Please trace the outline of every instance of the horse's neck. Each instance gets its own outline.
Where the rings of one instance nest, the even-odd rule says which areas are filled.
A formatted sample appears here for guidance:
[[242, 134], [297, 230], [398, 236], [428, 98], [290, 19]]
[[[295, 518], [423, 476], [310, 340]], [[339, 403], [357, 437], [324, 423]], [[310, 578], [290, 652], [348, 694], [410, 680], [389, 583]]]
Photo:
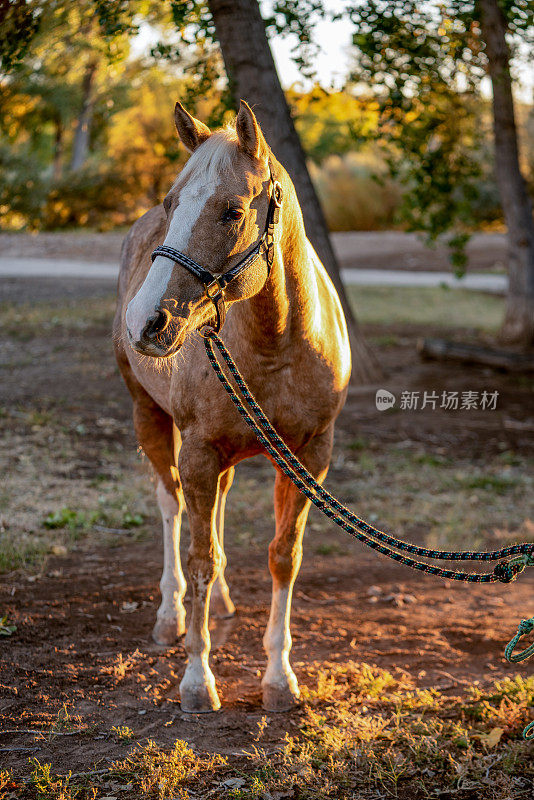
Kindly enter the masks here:
[[304, 326], [309, 304], [307, 286], [313, 266], [310, 261], [309, 251], [300, 209], [293, 186], [288, 177], [285, 175], [283, 208], [275, 233], [275, 256], [269, 278], [261, 291], [251, 298], [239, 303], [238, 323], [247, 339], [258, 351], [279, 352], [292, 343], [292, 338]]

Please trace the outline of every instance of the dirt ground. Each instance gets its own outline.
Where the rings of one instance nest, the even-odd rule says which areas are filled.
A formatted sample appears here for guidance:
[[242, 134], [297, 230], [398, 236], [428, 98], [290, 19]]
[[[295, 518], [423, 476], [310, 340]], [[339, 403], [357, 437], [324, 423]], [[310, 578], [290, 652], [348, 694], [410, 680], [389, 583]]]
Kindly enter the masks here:
[[[261, 458], [243, 464], [228, 503], [239, 502], [227, 530], [228, 581], [238, 610], [234, 619], [212, 624], [213, 666], [223, 704], [221, 712], [209, 715], [185, 715], [180, 712], [178, 687], [184, 667], [184, 644], [166, 650], [155, 645], [150, 636], [158, 603], [162, 553], [158, 519], [153, 504], [148, 513], [145, 537], [126, 532], [103, 544], [90, 535], [34, 567], [16, 568], [1, 577], [0, 610], [18, 629], [0, 642], [0, 768], [10, 768], [21, 778], [28, 774], [28, 757], [35, 756], [59, 772], [101, 769], [125, 753], [125, 744], [109, 733], [113, 726], [129, 725], [137, 738], [150, 737], [165, 745], [181, 738], [200, 751], [240, 757], [254, 744], [254, 732], [262, 718], [260, 676], [265, 664], [261, 641], [268, 615], [270, 588], [266, 551], [273, 523], [258, 498], [258, 488], [273, 472]], [[292, 613], [292, 663], [302, 685], [315, 685], [318, 670], [328, 663], [363, 662], [413, 677], [417, 685], [454, 693], [473, 681], [484, 684], [512, 673], [527, 676], [533, 668], [527, 664], [512, 667], [503, 660], [503, 649], [522, 617], [533, 614], [534, 574], [527, 574], [511, 586], [469, 587], [417, 575], [368, 551], [312, 514]], [[6, 447], [6, 470], [15, 473], [34, 460], [35, 484], [19, 488], [29, 503], [50, 503], [39, 482], [39, 462], [73, 486], [109, 481], [149, 483], [147, 467], [135, 458], [135, 443], [130, 422], [130, 401], [114, 364], [105, 313], [102, 320], [80, 327], [43, 329], [43, 336], [24, 336], [24, 323], [12, 323], [1, 350], [0, 427]], [[376, 387], [352, 390], [338, 425], [336, 448], [327, 485], [364, 514], [370, 503], [363, 490], [353, 490], [349, 454], [366, 448], [379, 459], [410, 449], [422, 454], [420, 470], [441, 459], [477, 465], [490, 458], [531, 456], [534, 439], [532, 382], [520, 377], [478, 368], [420, 362], [415, 352], [416, 331], [397, 325], [392, 342], [376, 348], [386, 374], [382, 386], [398, 395], [405, 390], [498, 390], [498, 411], [377, 412], [374, 400]], [[109, 284], [5, 280], [1, 298], [11, 305], [80, 302], [109, 304]], [[269, 716], [262, 746], [275, 750], [298, 718], [299, 712]], [[7, 731], [51, 728], [64, 714], [81, 733], [37, 739]], [[504, 517], [523, 523], [527, 508], [509, 498], [501, 504]], [[426, 541], [424, 528], [417, 520], [407, 523], [402, 532], [419, 541]], [[49, 433], [37, 414], [52, 416], [59, 426]], [[471, 545], [469, 521], [458, 534], [464, 546]], [[368, 325], [366, 335], [377, 342], [385, 329]], [[498, 544], [498, 533], [489, 531], [484, 543]], [[67, 436], [71, 446], [67, 454], [57, 445]]]
[[[341, 267], [347, 268], [429, 270], [449, 270], [450, 266], [447, 248], [442, 245], [431, 247], [425, 246], [423, 239], [416, 234], [397, 231], [380, 231], [376, 232], [345, 232], [332, 234], [332, 242]], [[55, 258], [64, 259], [69, 257], [94, 262], [117, 263], [124, 234], [120, 232], [97, 233], [78, 231], [57, 233], [53, 232], [36, 235], [21, 233], [0, 233], [0, 256]], [[501, 233], [478, 233], [473, 235], [466, 249], [469, 271], [502, 272], [506, 269], [507, 253], [506, 236]]]

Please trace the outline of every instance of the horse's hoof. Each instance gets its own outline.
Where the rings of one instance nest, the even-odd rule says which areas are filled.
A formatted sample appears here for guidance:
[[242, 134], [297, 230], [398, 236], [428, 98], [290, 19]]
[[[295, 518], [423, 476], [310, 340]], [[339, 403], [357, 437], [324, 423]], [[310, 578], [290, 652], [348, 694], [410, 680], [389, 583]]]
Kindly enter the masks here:
[[187, 688], [180, 685], [181, 710], [186, 713], [207, 713], [216, 711], [220, 709], [221, 704], [215, 687], [201, 686], [193, 688]]
[[179, 638], [185, 633], [185, 622], [181, 622], [178, 620], [168, 620], [162, 619], [157, 621], [153, 629], [152, 636], [156, 644], [163, 646], [173, 646]]
[[293, 690], [288, 686], [283, 687], [274, 685], [263, 684], [263, 706], [264, 710], [275, 713], [280, 712], [284, 712], [292, 710], [300, 704], [300, 693], [297, 686], [296, 690]]

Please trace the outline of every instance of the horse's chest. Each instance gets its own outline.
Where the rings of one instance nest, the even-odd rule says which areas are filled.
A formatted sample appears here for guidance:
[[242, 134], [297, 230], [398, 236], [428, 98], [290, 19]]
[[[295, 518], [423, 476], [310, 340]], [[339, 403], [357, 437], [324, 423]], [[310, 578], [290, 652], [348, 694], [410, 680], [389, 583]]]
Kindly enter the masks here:
[[[184, 433], [218, 445], [232, 458], [236, 455], [257, 452], [262, 449], [254, 433], [248, 426], [207, 362], [201, 366], [197, 361], [196, 368], [181, 371], [173, 381], [172, 393], [173, 415], [178, 428]], [[328, 424], [332, 417], [330, 398], [317, 391], [317, 383], [308, 383], [289, 365], [279, 365], [275, 370], [261, 363], [253, 363], [249, 369], [243, 370], [245, 379], [257, 401], [274, 426], [290, 447], [297, 449], [315, 433]]]

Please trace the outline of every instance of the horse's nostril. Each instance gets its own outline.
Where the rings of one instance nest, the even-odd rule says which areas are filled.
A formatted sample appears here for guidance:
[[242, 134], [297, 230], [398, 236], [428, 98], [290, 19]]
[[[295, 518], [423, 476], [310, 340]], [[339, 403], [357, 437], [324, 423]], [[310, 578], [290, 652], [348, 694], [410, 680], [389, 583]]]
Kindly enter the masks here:
[[168, 323], [168, 315], [162, 311], [158, 311], [155, 315], [149, 318], [143, 332], [143, 337], [149, 340], [153, 339], [163, 332], [166, 328]]

